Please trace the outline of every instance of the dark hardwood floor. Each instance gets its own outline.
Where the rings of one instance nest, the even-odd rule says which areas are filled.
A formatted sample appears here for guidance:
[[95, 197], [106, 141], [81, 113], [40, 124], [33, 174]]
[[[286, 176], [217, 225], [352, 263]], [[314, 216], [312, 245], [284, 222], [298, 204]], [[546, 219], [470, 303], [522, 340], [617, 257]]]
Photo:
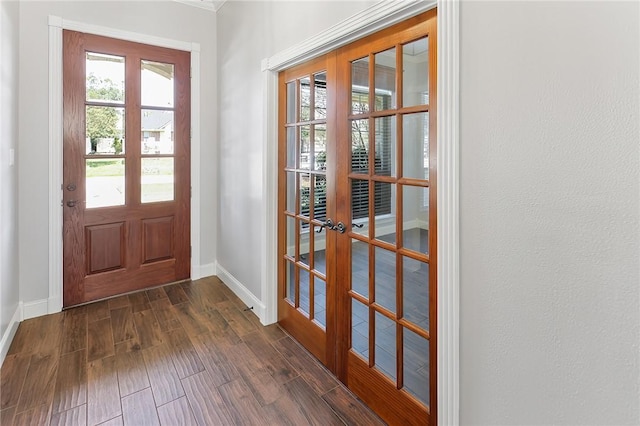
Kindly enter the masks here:
[[112, 299], [21, 322], [1, 369], [0, 394], [0, 425], [157, 425], [343, 425], [373, 425], [384, 423], [355, 397], [314, 358], [276, 325], [263, 327], [256, 316], [216, 277], [170, 285]]

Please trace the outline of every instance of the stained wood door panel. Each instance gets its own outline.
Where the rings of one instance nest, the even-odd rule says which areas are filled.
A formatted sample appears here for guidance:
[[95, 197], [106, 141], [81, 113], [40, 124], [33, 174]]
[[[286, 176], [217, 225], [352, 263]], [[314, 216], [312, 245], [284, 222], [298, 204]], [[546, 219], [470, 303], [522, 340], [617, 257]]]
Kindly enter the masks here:
[[[399, 424], [414, 425], [422, 425], [429, 422], [429, 410], [425, 407], [419, 404], [413, 404], [407, 405], [403, 397], [399, 397], [395, 384], [391, 382], [388, 378], [373, 369], [366, 368], [361, 361], [357, 359], [357, 355], [349, 353], [349, 368], [351, 372], [348, 385], [362, 400], [370, 406], [378, 408], [375, 411], [383, 418], [394, 418]], [[399, 406], [406, 407], [402, 410], [395, 410]], [[409, 395], [403, 395], [409, 397]]]
[[115, 223], [91, 226], [85, 227], [87, 258], [86, 262], [87, 268], [87, 275], [89, 275], [125, 267], [126, 248], [125, 229], [125, 222]]
[[[63, 88], [64, 92], [64, 137], [63, 199], [64, 281], [63, 301], [64, 307], [188, 278], [190, 273], [190, 53], [64, 30]], [[155, 100], [144, 85], [156, 84], [154, 95], [168, 97], [169, 102]], [[169, 123], [153, 124], [152, 117], [173, 117]], [[114, 70], [113, 63], [121, 64], [121, 76]], [[116, 121], [109, 121], [110, 114], [121, 115]], [[161, 127], [149, 132], [149, 125]], [[99, 119], [92, 117], [100, 111]], [[112, 145], [101, 145], [105, 140]]]
[[145, 219], [142, 220], [143, 234], [142, 238], [143, 244], [143, 263], [149, 263], [174, 257], [174, 218], [170, 216], [161, 218]]

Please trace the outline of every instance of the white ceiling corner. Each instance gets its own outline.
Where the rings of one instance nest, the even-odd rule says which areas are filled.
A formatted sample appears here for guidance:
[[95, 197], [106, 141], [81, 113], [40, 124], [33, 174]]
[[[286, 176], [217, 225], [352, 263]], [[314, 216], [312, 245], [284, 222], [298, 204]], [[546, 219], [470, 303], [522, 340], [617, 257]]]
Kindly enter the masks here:
[[216, 12], [225, 2], [227, 0], [173, 0], [187, 5], [188, 5]]

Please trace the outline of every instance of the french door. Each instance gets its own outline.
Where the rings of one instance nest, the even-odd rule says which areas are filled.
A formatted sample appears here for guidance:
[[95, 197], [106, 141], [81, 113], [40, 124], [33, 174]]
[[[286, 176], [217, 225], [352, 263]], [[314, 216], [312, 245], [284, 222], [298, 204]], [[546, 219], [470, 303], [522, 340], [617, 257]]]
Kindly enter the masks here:
[[436, 393], [436, 179], [436, 13], [435, 9], [280, 74], [279, 195], [279, 322], [385, 420], [392, 424], [427, 424], [435, 421]]
[[64, 282], [63, 303], [66, 307], [143, 288], [189, 278], [190, 271], [190, 53], [65, 30], [63, 34], [63, 106], [64, 114], [63, 157], [63, 224]]

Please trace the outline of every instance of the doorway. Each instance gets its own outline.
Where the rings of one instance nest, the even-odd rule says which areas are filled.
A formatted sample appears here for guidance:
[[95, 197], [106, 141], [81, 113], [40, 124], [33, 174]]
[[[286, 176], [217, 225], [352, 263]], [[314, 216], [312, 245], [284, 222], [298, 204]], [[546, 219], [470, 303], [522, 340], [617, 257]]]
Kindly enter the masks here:
[[190, 56], [185, 52], [65, 30], [63, 58], [63, 116], [64, 120], [63, 151], [64, 162], [63, 171], [63, 306], [67, 307], [147, 287], [190, 278]]
[[422, 424], [435, 422], [436, 392], [436, 179], [436, 10], [432, 10], [323, 56], [279, 73], [279, 154], [278, 241], [279, 323], [390, 424]]

